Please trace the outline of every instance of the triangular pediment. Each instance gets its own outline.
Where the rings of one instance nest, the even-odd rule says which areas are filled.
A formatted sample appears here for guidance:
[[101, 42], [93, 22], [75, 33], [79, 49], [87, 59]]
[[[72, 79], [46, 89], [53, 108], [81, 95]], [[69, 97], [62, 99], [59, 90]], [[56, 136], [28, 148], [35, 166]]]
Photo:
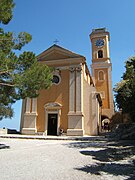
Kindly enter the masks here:
[[68, 50], [57, 45], [54, 45], [52, 46], [43, 52], [39, 55], [37, 57], [39, 61], [44, 61], [59, 60], [63, 59], [76, 58], [83, 58], [81, 57], [85, 58], [84, 57], [78, 54], [72, 52]]

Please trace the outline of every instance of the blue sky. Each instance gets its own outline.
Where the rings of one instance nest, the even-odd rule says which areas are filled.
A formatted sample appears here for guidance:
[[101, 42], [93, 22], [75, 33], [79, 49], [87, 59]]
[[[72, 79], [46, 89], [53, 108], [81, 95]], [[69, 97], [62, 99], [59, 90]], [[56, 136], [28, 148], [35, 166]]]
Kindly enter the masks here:
[[[32, 42], [25, 46], [21, 51], [34, 51], [37, 55], [52, 45], [54, 40], [57, 39], [59, 40], [58, 46], [59, 45], [74, 52], [82, 55], [86, 57], [88, 66], [90, 67], [91, 61], [91, 46], [90, 42], [89, 35], [94, 28], [106, 27], [109, 32], [111, 37], [110, 42], [110, 54], [113, 67], [112, 74], [113, 86], [118, 82], [119, 82], [124, 71], [124, 62], [131, 56], [135, 55], [135, 0], [69, 0], [15, 0], [16, 6], [14, 9], [14, 15], [12, 20], [9, 24], [5, 26], [1, 25], [6, 31], [12, 31], [16, 33], [23, 31], [29, 32], [33, 38]], [[21, 100], [13, 106], [15, 113], [13, 119], [5, 119], [0, 122], [0, 127], [5, 127], [13, 129], [19, 129], [20, 122], [21, 104]]]

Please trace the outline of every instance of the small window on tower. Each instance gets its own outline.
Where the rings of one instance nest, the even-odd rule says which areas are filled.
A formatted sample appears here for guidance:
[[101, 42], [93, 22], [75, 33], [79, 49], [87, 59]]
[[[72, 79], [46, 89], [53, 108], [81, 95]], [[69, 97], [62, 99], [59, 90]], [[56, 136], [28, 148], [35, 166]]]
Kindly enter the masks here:
[[98, 73], [98, 80], [103, 81], [105, 78], [104, 71], [100, 70]]
[[104, 51], [100, 50], [98, 52], [98, 58], [103, 58], [103, 52]]

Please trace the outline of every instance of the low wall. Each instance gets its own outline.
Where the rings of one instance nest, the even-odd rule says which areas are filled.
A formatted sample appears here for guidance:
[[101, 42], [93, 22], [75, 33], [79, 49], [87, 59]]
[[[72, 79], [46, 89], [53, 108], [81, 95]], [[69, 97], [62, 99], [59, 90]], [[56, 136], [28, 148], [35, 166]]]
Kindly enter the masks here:
[[7, 134], [8, 132], [9, 131], [5, 128], [6, 129], [0, 128], [0, 134]]

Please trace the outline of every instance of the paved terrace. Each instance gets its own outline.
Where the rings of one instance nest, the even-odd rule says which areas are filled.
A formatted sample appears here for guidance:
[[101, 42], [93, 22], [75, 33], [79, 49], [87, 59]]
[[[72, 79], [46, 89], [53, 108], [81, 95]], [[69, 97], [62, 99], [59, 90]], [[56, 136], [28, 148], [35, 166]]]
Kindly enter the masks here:
[[97, 140], [101, 141], [99, 140], [104, 140], [105, 136], [86, 136], [88, 135], [82, 136], [68, 136], [64, 135], [58, 136], [52, 136], [36, 135], [28, 135], [12, 134], [0, 134], [0, 138], [9, 138], [24, 139], [30, 139], [45, 140], [83, 140], [81, 141], [87, 140], [85, 141], [89, 140], [94, 141], [92, 140]]
[[97, 180], [116, 180], [135, 179], [135, 141], [121, 141], [123, 142], [108, 141], [107, 138], [97, 136], [93, 137], [77, 137], [57, 136], [59, 137], [51, 136], [35, 136], [13, 135], [10, 134], [6, 135], [0, 135], [0, 180], [26, 180], [24, 179], [33, 180]]

